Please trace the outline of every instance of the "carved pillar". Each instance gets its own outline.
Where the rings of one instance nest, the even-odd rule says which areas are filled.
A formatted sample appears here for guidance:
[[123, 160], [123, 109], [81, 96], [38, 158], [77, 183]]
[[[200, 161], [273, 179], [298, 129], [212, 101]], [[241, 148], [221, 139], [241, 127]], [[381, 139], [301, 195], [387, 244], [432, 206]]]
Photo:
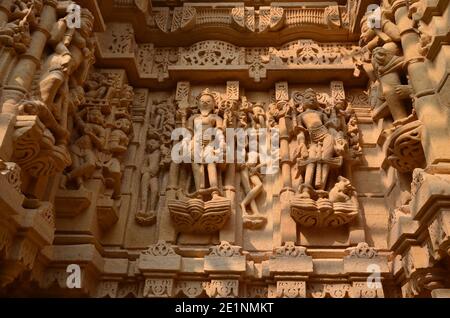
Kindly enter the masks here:
[[0, 114], [0, 142], [0, 157], [7, 160], [11, 158], [14, 147], [12, 137], [15, 122], [14, 115], [17, 114], [17, 102], [21, 100], [24, 95], [29, 89], [35, 72], [40, 63], [40, 60], [48, 38], [50, 37], [50, 31], [53, 25], [56, 21], [56, 0], [46, 0], [40, 16], [40, 23], [32, 35], [31, 42], [26, 53], [22, 54], [19, 61], [9, 76], [9, 81], [5, 84], [2, 97], [0, 102], [2, 115]]
[[424, 59], [419, 52], [419, 48], [420, 36], [413, 26], [413, 22], [408, 16], [408, 10], [407, 1], [403, 0], [398, 0], [392, 3], [392, 9], [395, 15], [395, 21], [400, 31], [405, 63], [407, 67], [409, 78], [415, 93], [415, 107], [418, 118], [423, 124], [422, 143], [427, 162], [427, 166], [447, 161], [450, 156], [450, 149], [448, 146], [448, 117], [444, 115], [446, 111], [439, 101], [434, 89], [431, 79], [427, 76], [428, 72]]
[[[235, 161], [232, 163], [230, 162], [227, 166], [224, 179], [224, 193], [225, 197], [231, 201], [231, 214], [229, 220], [225, 226], [220, 232], [220, 241], [227, 241], [233, 244], [236, 243], [236, 234], [238, 230], [236, 212], [237, 212], [235, 203], [236, 199], [235, 179], [236, 177], [236, 166]], [[226, 99], [236, 108], [240, 96], [239, 81], [228, 81], [226, 87]], [[237, 118], [233, 115], [232, 122], [233, 120], [232, 127], [236, 127]], [[235, 150], [235, 139], [233, 136], [233, 145], [232, 149]]]
[[[279, 155], [281, 167], [282, 183], [283, 187], [280, 193], [281, 211], [281, 219], [280, 223], [281, 241], [279, 244], [289, 241], [297, 241], [297, 227], [295, 221], [290, 216], [290, 207], [288, 203], [293, 194], [291, 175], [291, 164], [289, 146], [290, 137], [288, 127], [288, 122], [290, 118], [287, 117], [289, 110], [286, 114], [281, 116], [278, 123], [280, 143], [280, 153]], [[289, 97], [288, 88], [288, 82], [280, 82], [276, 84], [275, 98], [277, 102], [282, 101], [288, 102]]]

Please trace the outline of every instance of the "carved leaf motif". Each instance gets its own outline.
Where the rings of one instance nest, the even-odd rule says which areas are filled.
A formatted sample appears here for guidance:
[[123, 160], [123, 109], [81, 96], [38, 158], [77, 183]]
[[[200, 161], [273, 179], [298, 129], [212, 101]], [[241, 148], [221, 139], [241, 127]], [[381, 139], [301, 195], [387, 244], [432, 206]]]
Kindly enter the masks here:
[[245, 26], [245, 20], [244, 16], [245, 10], [243, 6], [239, 6], [232, 9], [231, 14], [232, 17], [234, 22], [240, 27], [244, 28]]
[[156, 244], [152, 245], [145, 251], [141, 254], [147, 255], [156, 256], [165, 256], [176, 255], [176, 254], [170, 243], [168, 243], [163, 240], [159, 240]]
[[168, 26], [169, 24], [169, 8], [161, 8], [155, 16], [154, 15], [155, 22], [157, 26], [160, 30], [164, 32], [168, 32], [169, 30]]
[[271, 11], [270, 13], [271, 8], [269, 7], [260, 7], [259, 12], [259, 26], [258, 28], [259, 32], [263, 32], [267, 30], [269, 28], [271, 20]]
[[284, 9], [281, 7], [271, 7], [270, 12], [270, 26], [269, 26], [271, 30], [275, 30], [282, 26], [284, 19]]
[[193, 27], [195, 24], [196, 13], [196, 9], [194, 7], [188, 6], [184, 6], [183, 9], [182, 18], [180, 24], [180, 29], [187, 29]]
[[423, 166], [424, 158], [424, 154], [421, 142], [421, 135], [422, 125], [420, 121], [414, 121], [414, 122], [407, 124], [396, 129], [390, 137], [389, 146], [387, 150], [387, 157], [390, 164], [401, 172], [411, 172], [417, 167]]
[[190, 298], [196, 298], [200, 296], [203, 292], [204, 290], [203, 285], [204, 285], [202, 281], [180, 281], [182, 282], [178, 282], [176, 287], [177, 293], [182, 293], [186, 296]]
[[254, 9], [250, 7], [246, 7], [245, 10], [245, 27], [249, 30], [253, 32], [255, 31], [255, 18]]
[[234, 246], [229, 243], [229, 242], [225, 241], [221, 241], [221, 244], [213, 247], [211, 249], [210, 256], [230, 257], [237, 256], [241, 255], [241, 252], [240, 252], [242, 248], [239, 246]]

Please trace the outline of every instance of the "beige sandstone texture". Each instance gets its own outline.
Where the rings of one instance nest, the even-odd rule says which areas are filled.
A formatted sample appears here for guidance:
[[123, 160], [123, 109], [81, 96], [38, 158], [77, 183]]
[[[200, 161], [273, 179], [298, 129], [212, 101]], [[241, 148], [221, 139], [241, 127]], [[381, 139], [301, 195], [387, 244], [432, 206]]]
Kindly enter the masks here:
[[[450, 6], [446, 0], [231, 1], [173, 0], [0, 0], [0, 297], [162, 297], [357, 298], [450, 297]], [[210, 151], [223, 152], [230, 148], [236, 159], [224, 162], [206, 161]], [[178, 128], [204, 139], [182, 143], [171, 136]], [[193, 153], [184, 161], [177, 161], [173, 155], [180, 145]], [[274, 168], [252, 146], [256, 144], [279, 164]], [[249, 132], [246, 139], [230, 135], [238, 129]], [[211, 129], [222, 134], [204, 138]], [[375, 13], [367, 8], [378, 4]], [[236, 160], [240, 148], [243, 160]]]

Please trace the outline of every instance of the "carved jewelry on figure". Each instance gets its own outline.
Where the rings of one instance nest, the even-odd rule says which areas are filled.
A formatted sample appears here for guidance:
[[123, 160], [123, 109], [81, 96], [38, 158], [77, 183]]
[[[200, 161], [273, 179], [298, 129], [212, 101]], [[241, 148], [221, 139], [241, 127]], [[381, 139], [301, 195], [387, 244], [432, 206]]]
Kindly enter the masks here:
[[[303, 95], [303, 101], [297, 108], [297, 113], [294, 126], [297, 133], [297, 142], [294, 156], [297, 166], [297, 174], [296, 178], [300, 178], [300, 185], [295, 196], [291, 201], [291, 215], [296, 222], [304, 226], [313, 226], [318, 227], [329, 226], [333, 227], [340, 226], [353, 220], [358, 213], [359, 206], [355, 190], [349, 180], [339, 175], [344, 160], [351, 157], [349, 147], [351, 133], [356, 134], [354, 126], [352, 132], [348, 131], [348, 121], [351, 116], [344, 99], [336, 99], [332, 107], [327, 108], [319, 103], [316, 92], [312, 89], [306, 89]], [[353, 139], [353, 145], [357, 145]]]

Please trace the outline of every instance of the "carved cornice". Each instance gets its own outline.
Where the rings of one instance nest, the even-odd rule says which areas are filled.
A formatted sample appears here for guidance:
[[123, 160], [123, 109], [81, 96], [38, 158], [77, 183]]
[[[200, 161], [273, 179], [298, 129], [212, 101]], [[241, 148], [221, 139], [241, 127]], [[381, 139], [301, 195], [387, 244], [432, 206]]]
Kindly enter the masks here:
[[[130, 80], [137, 85], [150, 83], [157, 86], [166, 86], [189, 74], [196, 79], [200, 73], [203, 79], [216, 73], [211, 71], [221, 70], [221, 76], [226, 78], [228, 74], [233, 74], [233, 79], [237, 79], [254, 85], [260, 82], [267, 82], [267, 79], [278, 76], [277, 74], [289, 70], [307, 71], [309, 79], [312, 71], [317, 72], [321, 77], [333, 75], [336, 80], [337, 73], [330, 71], [339, 69], [338, 77], [350, 77], [355, 66], [353, 58], [358, 48], [354, 43], [320, 43], [307, 39], [290, 42], [280, 47], [240, 47], [224, 41], [212, 40], [198, 42], [188, 47], [157, 47], [152, 43], [136, 43], [134, 32], [131, 24], [110, 24], [107, 32], [96, 35], [99, 61], [98, 65], [127, 65]], [[296, 76], [294, 80], [300, 80], [302, 76]]]
[[[260, 2], [256, 3], [238, 2], [225, 3], [195, 2], [179, 4], [180, 6], [170, 3], [155, 3], [151, 9], [136, 5], [136, 1], [118, 0], [112, 4], [105, 1], [98, 3], [106, 21], [126, 22], [133, 24], [140, 38], [146, 41], [150, 40], [167, 45], [182, 43], [186, 45], [193, 42], [213, 37], [224, 40], [233, 38], [245, 44], [249, 40], [255, 43], [265, 43], [269, 37], [278, 43], [298, 38], [298, 34], [316, 39], [325, 40], [325, 33], [334, 39], [342, 40], [353, 36], [349, 30], [351, 21], [355, 21], [354, 15], [358, 14], [359, 6], [352, 6], [349, 10], [348, 5], [324, 3], [283, 3], [277, 4], [273, 2], [264, 4]], [[185, 31], [190, 31], [190, 37], [182, 36]], [[133, 15], [133, 19], [128, 18]]]

